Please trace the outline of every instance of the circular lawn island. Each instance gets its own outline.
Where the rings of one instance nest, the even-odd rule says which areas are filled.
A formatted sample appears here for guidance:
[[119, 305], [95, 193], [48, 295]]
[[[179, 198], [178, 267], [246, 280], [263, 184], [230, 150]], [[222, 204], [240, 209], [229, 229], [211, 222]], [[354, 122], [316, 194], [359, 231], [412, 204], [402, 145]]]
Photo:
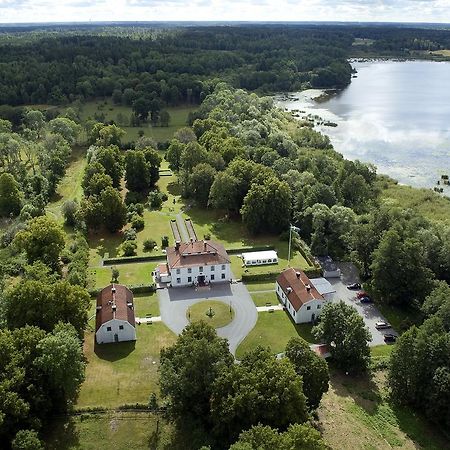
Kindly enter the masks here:
[[191, 323], [202, 320], [209, 324], [215, 328], [220, 328], [229, 324], [234, 318], [234, 311], [230, 304], [228, 304], [215, 300], [210, 300], [208, 301], [202, 301], [191, 306], [187, 311], [187, 317], [189, 322]]

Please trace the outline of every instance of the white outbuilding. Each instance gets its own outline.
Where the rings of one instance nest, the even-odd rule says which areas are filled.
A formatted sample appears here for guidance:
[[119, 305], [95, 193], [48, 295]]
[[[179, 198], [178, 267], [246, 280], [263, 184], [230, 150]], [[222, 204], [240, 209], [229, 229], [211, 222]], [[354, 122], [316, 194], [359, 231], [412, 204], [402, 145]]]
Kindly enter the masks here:
[[111, 284], [103, 289], [97, 296], [96, 311], [96, 342], [99, 344], [129, 341], [136, 341], [135, 318], [133, 296], [132, 292], [125, 286], [117, 284]]
[[266, 251], [248, 252], [242, 253], [242, 258], [244, 266], [255, 266], [271, 264], [278, 264], [278, 259], [277, 252], [273, 250], [268, 250]]

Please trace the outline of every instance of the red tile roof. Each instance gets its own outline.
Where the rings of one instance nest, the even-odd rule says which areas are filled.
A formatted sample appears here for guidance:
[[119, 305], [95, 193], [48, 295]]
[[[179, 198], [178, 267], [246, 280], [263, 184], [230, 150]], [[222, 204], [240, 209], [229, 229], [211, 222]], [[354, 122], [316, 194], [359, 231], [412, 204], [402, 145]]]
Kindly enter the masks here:
[[169, 274], [169, 271], [167, 263], [162, 263], [164, 264], [158, 264], [157, 269], [158, 270], [160, 274]]
[[212, 241], [194, 241], [196, 242], [184, 243], [179, 244], [179, 247], [171, 247], [167, 248], [167, 261], [170, 269], [177, 268], [197, 266], [221, 264], [229, 264], [230, 260], [224, 247], [219, 243]]
[[306, 303], [312, 300], [324, 300], [323, 297], [312, 284], [306, 274], [298, 269], [290, 268], [283, 271], [277, 278], [277, 282], [280, 286], [287, 297], [293, 308], [297, 311]]
[[[119, 284], [111, 284], [103, 289], [97, 296], [96, 325], [96, 331], [105, 323], [113, 319], [128, 321], [133, 326], [135, 326], [135, 319], [133, 299], [133, 294], [127, 287]], [[114, 288], [116, 292], [112, 292]]]

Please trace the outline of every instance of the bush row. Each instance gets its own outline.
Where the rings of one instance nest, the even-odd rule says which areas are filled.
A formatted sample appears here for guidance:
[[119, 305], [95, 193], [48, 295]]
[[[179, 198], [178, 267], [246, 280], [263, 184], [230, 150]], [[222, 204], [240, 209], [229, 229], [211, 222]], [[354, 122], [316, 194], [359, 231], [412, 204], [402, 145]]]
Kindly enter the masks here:
[[[136, 285], [127, 285], [127, 286], [133, 293], [134, 294], [139, 294], [155, 292], [156, 290], [156, 285], [154, 284], [140, 284]], [[96, 297], [103, 288], [97, 288], [95, 289], [91, 289], [90, 288], [89, 293], [92, 297]]]
[[260, 246], [248, 247], [229, 249], [227, 249], [227, 253], [231, 255], [242, 254], [240, 253], [247, 252], [252, 252], [263, 251], [274, 250], [275, 247], [271, 245], [262, 245]]
[[256, 273], [252, 274], [248, 273], [244, 273], [241, 278], [242, 282], [263, 281], [275, 281], [276, 277], [278, 276], [280, 272], [278, 271], [276, 272]]
[[141, 262], [152, 261], [163, 260], [167, 257], [161, 253], [157, 255], [135, 256], [123, 257], [111, 258], [107, 258], [103, 260], [103, 266], [107, 266], [119, 264], [123, 264]]

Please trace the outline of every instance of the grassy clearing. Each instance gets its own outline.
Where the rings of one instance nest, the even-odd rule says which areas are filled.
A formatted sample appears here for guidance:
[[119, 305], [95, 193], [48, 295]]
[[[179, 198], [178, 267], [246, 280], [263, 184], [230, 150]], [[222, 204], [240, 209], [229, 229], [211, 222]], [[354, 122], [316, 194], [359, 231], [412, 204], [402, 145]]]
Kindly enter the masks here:
[[[110, 98], [104, 101], [102, 100], [87, 102], [83, 104], [80, 114], [82, 121], [93, 119], [95, 114], [105, 114], [105, 121], [109, 121], [114, 120], [126, 133], [123, 141], [130, 141], [137, 140], [139, 136], [139, 132], [142, 130], [145, 136], [154, 138], [157, 142], [162, 142], [170, 140], [173, 136], [174, 132], [180, 128], [186, 126], [188, 114], [196, 109], [194, 105], [189, 105], [170, 107], [165, 108], [169, 113], [171, 117], [170, 123], [168, 127], [153, 127], [149, 124], [142, 124], [142, 126], [136, 127], [127, 126], [130, 120], [132, 113], [131, 107], [120, 105], [114, 105]], [[123, 116], [119, 121], [119, 115]]]
[[245, 284], [249, 292], [262, 291], [271, 291], [275, 289], [275, 284], [272, 282], [247, 282]]
[[157, 265], [159, 261], [149, 261], [151, 262], [123, 264], [118, 266], [90, 268], [90, 288], [100, 288], [109, 284], [111, 280], [111, 273], [112, 267], [116, 267], [119, 271], [119, 277], [118, 279], [119, 283], [126, 285], [149, 284], [153, 282], [151, 274]]
[[272, 305], [278, 305], [279, 303], [278, 298], [275, 292], [269, 292], [265, 293], [251, 293], [251, 296], [256, 306], [267, 306], [265, 305], [269, 303]]
[[134, 303], [135, 313], [136, 317], [145, 317], [148, 315], [155, 317], [160, 315], [158, 296], [157, 297], [156, 291], [152, 293], [144, 294], [138, 294], [134, 295]]
[[297, 325], [293, 323], [285, 311], [275, 311], [271, 313], [267, 312], [262, 312], [258, 313], [258, 319], [256, 324], [252, 331], [247, 336], [237, 349], [236, 357], [239, 359], [248, 351], [259, 345], [266, 347], [270, 347], [273, 353], [283, 353], [290, 338], [300, 336], [310, 343], [316, 342], [311, 334], [312, 324], [301, 324]]
[[437, 222], [450, 222], [450, 198], [438, 194], [428, 189], [419, 189], [408, 186], [399, 185], [393, 183], [389, 183], [387, 189], [383, 190], [381, 197], [384, 204], [412, 209], [428, 219]]
[[57, 190], [56, 194], [47, 207], [47, 211], [61, 223], [63, 220], [61, 209], [64, 202], [68, 200], [81, 200], [83, 192], [81, 185], [85, 166], [86, 166], [85, 149], [80, 147], [76, 147], [72, 150], [72, 154], [64, 177], [59, 184]]
[[409, 409], [396, 407], [390, 403], [386, 387], [385, 372], [376, 372], [373, 379], [365, 378], [355, 379], [336, 373], [332, 373], [329, 393], [324, 395], [318, 412], [325, 440], [333, 448], [370, 449], [376, 450], [390, 449], [394, 447], [405, 449], [417, 449], [418, 447], [431, 450], [446, 448], [446, 440], [420, 417], [412, 413]]
[[397, 332], [402, 332], [409, 328], [413, 324], [420, 324], [422, 320], [419, 312], [415, 310], [403, 308], [399, 308], [393, 305], [389, 305], [377, 303], [378, 308], [382, 314]]
[[381, 345], [375, 346], [370, 348], [372, 358], [383, 357], [389, 357], [395, 347], [395, 344], [391, 345]]
[[196, 322], [202, 320], [209, 324], [215, 328], [220, 328], [230, 323], [234, 318], [234, 311], [231, 306], [219, 301], [213, 300], [209, 300], [194, 304], [187, 310], [187, 317], [190, 323]]
[[161, 348], [173, 344], [177, 337], [166, 327], [161, 322], [150, 325], [140, 325], [137, 329], [137, 341], [99, 345], [94, 344], [94, 332], [85, 333], [84, 352], [88, 362], [86, 373], [86, 379], [81, 388], [77, 404], [78, 407], [96, 406], [115, 407], [126, 403], [147, 402], [149, 397], [152, 392], [158, 393], [158, 378], [159, 356]]

